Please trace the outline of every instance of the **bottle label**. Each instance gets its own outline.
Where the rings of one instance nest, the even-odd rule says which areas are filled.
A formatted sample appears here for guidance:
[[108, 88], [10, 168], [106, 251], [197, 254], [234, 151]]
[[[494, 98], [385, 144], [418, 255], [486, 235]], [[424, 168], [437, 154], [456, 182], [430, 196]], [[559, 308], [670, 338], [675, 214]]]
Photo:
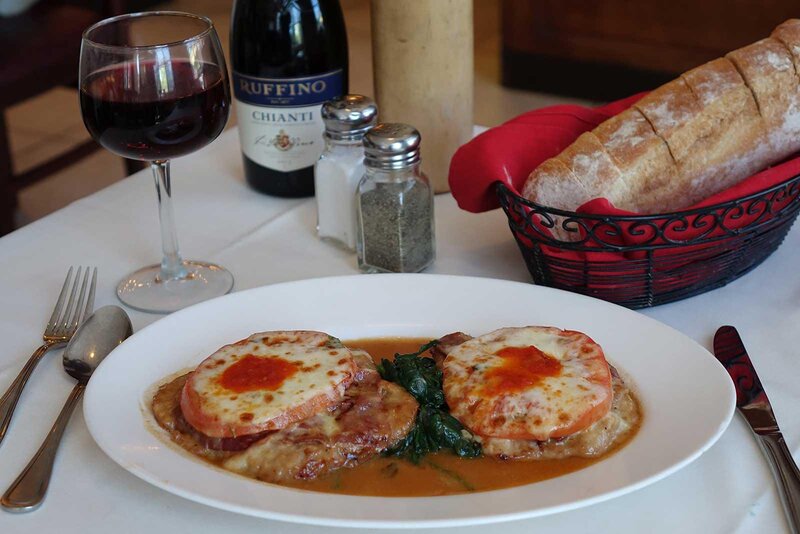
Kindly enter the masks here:
[[258, 78], [233, 72], [233, 79], [240, 140], [244, 154], [259, 165], [284, 172], [293, 171], [311, 166], [317, 161], [324, 147], [323, 137], [324, 127], [320, 112], [322, 103], [343, 94], [343, 70], [339, 70], [312, 77], [281, 79]]

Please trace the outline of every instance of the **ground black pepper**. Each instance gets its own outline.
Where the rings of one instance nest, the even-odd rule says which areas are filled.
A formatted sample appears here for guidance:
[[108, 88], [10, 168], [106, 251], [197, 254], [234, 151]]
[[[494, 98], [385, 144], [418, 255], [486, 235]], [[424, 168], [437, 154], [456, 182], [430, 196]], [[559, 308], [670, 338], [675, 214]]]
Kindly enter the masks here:
[[412, 179], [405, 181], [375, 182], [372, 189], [362, 191], [360, 195], [360, 223], [363, 234], [362, 267], [368, 270], [394, 272], [418, 272], [430, 265], [434, 258], [433, 207], [431, 192], [427, 184]]

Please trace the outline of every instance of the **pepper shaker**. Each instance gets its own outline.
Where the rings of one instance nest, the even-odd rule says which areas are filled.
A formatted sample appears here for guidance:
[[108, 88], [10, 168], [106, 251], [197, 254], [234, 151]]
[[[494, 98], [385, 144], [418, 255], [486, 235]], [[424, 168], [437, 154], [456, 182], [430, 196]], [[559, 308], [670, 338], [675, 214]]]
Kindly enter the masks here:
[[358, 239], [357, 243], [358, 265], [363, 272], [420, 272], [434, 261], [435, 251], [433, 192], [427, 178], [420, 170], [420, 134], [414, 127], [399, 123], [386, 123], [377, 125], [366, 134], [363, 141], [365, 153], [364, 163], [365, 173], [358, 186], [357, 200], [358, 214]]
[[321, 115], [325, 125], [325, 148], [314, 168], [314, 173], [318, 220], [317, 229], [320, 238], [350, 250], [355, 250], [356, 246], [357, 223], [356, 202], [355, 196], [358, 184], [364, 173], [364, 151], [362, 141], [366, 132], [375, 125], [377, 118], [377, 107], [371, 99], [360, 95], [346, 95], [322, 104]]

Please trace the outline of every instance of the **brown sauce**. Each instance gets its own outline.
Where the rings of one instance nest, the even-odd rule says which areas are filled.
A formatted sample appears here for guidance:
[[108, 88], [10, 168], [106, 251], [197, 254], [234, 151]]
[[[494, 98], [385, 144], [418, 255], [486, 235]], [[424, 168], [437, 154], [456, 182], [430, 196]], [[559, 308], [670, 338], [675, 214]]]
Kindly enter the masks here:
[[[434, 496], [492, 490], [529, 484], [571, 473], [600, 461], [624, 447], [635, 435], [638, 430], [639, 424], [622, 440], [601, 456], [589, 458], [575, 457], [529, 461], [519, 460], [503, 460], [489, 456], [473, 459], [463, 459], [445, 452], [428, 455], [417, 465], [399, 458], [377, 456], [353, 468], [343, 468], [315, 479], [307, 480], [294, 480], [283, 485], [304, 490], [353, 495], [400, 497]], [[367, 350], [378, 364], [382, 358], [392, 358], [395, 353], [415, 352], [428, 338], [376, 338], [345, 341], [347, 347]], [[212, 464], [219, 465], [220, 461], [213, 457], [198, 454], [181, 442], [180, 435], [173, 430], [170, 434], [171, 441]]]

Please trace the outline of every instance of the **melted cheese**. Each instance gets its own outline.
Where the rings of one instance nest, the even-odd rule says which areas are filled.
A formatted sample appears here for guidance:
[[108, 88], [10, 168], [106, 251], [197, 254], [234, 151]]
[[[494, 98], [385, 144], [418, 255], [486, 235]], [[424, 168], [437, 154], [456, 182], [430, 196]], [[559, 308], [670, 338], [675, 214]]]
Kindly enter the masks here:
[[497, 438], [480, 437], [483, 447], [483, 454], [490, 456], [495, 456], [502, 459], [527, 460], [535, 460], [558, 459], [568, 457], [595, 457], [603, 455], [626, 440], [638, 427], [641, 417], [638, 404], [630, 388], [618, 377], [612, 378], [613, 400], [611, 409], [606, 415], [586, 428], [564, 438], [543, 441], [525, 440], [516, 440]]
[[181, 405], [185, 417], [190, 424], [207, 435], [227, 437], [281, 428], [295, 421], [309, 416], [340, 400], [346, 387], [352, 380], [357, 369], [352, 353], [335, 339], [321, 332], [299, 331], [257, 333], [237, 343], [224, 346], [205, 360], [192, 374], [184, 389]]
[[583, 429], [604, 416], [609, 410], [612, 396], [610, 372], [601, 348], [584, 334], [545, 327], [503, 328], [459, 345], [448, 353], [443, 365], [445, 394], [452, 414], [474, 432], [482, 436], [515, 439], [543, 440], [568, 435]]

